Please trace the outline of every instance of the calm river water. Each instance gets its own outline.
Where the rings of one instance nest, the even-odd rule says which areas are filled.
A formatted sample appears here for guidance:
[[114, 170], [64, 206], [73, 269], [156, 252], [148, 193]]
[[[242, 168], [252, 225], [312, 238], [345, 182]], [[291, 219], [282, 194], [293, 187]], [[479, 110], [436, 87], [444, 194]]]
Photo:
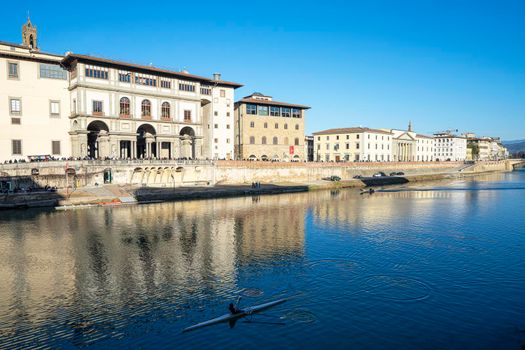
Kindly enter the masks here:
[[[247, 348], [418, 349], [520, 349], [525, 342], [525, 171], [398, 188], [371, 195], [361, 195], [355, 190], [327, 191], [297, 194], [183, 202], [59, 212], [37, 210], [0, 212], [0, 349], [150, 348], [159, 349]], [[227, 304], [242, 295], [241, 306], [253, 305], [282, 297], [292, 297], [289, 301], [250, 319], [240, 320], [232, 330], [226, 323], [184, 334], [182, 328], [227, 313]]]

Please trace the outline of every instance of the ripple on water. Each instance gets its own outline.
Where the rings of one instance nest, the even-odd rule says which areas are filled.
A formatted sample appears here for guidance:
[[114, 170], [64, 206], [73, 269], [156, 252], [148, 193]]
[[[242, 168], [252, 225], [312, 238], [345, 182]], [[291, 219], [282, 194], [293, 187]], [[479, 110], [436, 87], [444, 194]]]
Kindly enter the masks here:
[[244, 288], [240, 293], [241, 296], [248, 297], [259, 297], [263, 295], [264, 293], [261, 289], [255, 288]]
[[306, 309], [296, 309], [286, 312], [280, 319], [292, 321], [298, 323], [313, 323], [317, 321], [317, 317], [310, 311]]
[[314, 268], [329, 265], [343, 271], [354, 270], [360, 265], [356, 262], [345, 258], [328, 258], [324, 259], [314, 260], [306, 264], [306, 267], [310, 268]]
[[375, 275], [365, 278], [362, 284], [364, 288], [363, 291], [375, 297], [386, 300], [403, 302], [420, 301], [424, 300], [430, 297], [432, 292], [430, 285], [423, 281], [413, 278], [401, 276], [379, 275]]

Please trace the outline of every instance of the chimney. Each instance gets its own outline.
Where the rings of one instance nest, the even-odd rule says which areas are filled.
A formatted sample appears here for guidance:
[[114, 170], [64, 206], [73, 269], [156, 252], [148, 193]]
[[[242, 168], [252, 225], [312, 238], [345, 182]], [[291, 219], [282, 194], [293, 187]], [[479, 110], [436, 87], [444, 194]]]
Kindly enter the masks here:
[[216, 81], [220, 81], [221, 79], [221, 73], [214, 73], [213, 76], [213, 80]]

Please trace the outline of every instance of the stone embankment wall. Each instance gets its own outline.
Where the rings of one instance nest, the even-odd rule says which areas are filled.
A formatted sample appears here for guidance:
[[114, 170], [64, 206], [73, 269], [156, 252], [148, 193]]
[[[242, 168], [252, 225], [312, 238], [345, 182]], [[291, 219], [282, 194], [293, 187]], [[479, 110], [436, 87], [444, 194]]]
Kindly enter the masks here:
[[482, 173], [483, 172], [508, 171], [512, 171], [515, 163], [516, 165], [520, 161], [508, 160], [502, 161], [480, 161], [463, 170], [466, 172]]
[[116, 161], [109, 160], [105, 161], [59, 161], [7, 164], [0, 165], [0, 181], [11, 183], [12, 188], [39, 188], [47, 186], [61, 188], [77, 188], [104, 184], [106, 180], [110, 179], [111, 183], [120, 185], [131, 184], [150, 187], [175, 187], [213, 184], [214, 174], [214, 166], [211, 162], [150, 160], [142, 161]]
[[344, 180], [351, 179], [354, 175], [370, 176], [377, 172], [382, 171], [388, 174], [392, 172], [403, 172], [407, 175], [419, 175], [456, 172], [466, 166], [461, 162], [408, 162], [392, 163], [370, 162], [348, 163], [285, 163], [230, 161], [218, 161], [215, 178], [217, 184], [233, 184], [257, 182], [268, 183], [283, 183], [290, 182], [305, 183], [314, 182], [333, 175], [338, 176]]

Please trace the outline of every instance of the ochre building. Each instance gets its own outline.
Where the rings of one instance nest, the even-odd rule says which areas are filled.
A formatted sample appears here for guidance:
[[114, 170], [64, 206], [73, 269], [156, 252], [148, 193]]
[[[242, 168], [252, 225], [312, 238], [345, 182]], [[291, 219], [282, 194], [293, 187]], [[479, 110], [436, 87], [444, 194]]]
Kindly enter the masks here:
[[259, 93], [255, 93], [235, 102], [235, 153], [236, 159], [243, 160], [284, 161], [306, 161], [305, 146], [305, 111], [311, 107], [296, 104], [274, 101], [271, 96], [267, 96]]

